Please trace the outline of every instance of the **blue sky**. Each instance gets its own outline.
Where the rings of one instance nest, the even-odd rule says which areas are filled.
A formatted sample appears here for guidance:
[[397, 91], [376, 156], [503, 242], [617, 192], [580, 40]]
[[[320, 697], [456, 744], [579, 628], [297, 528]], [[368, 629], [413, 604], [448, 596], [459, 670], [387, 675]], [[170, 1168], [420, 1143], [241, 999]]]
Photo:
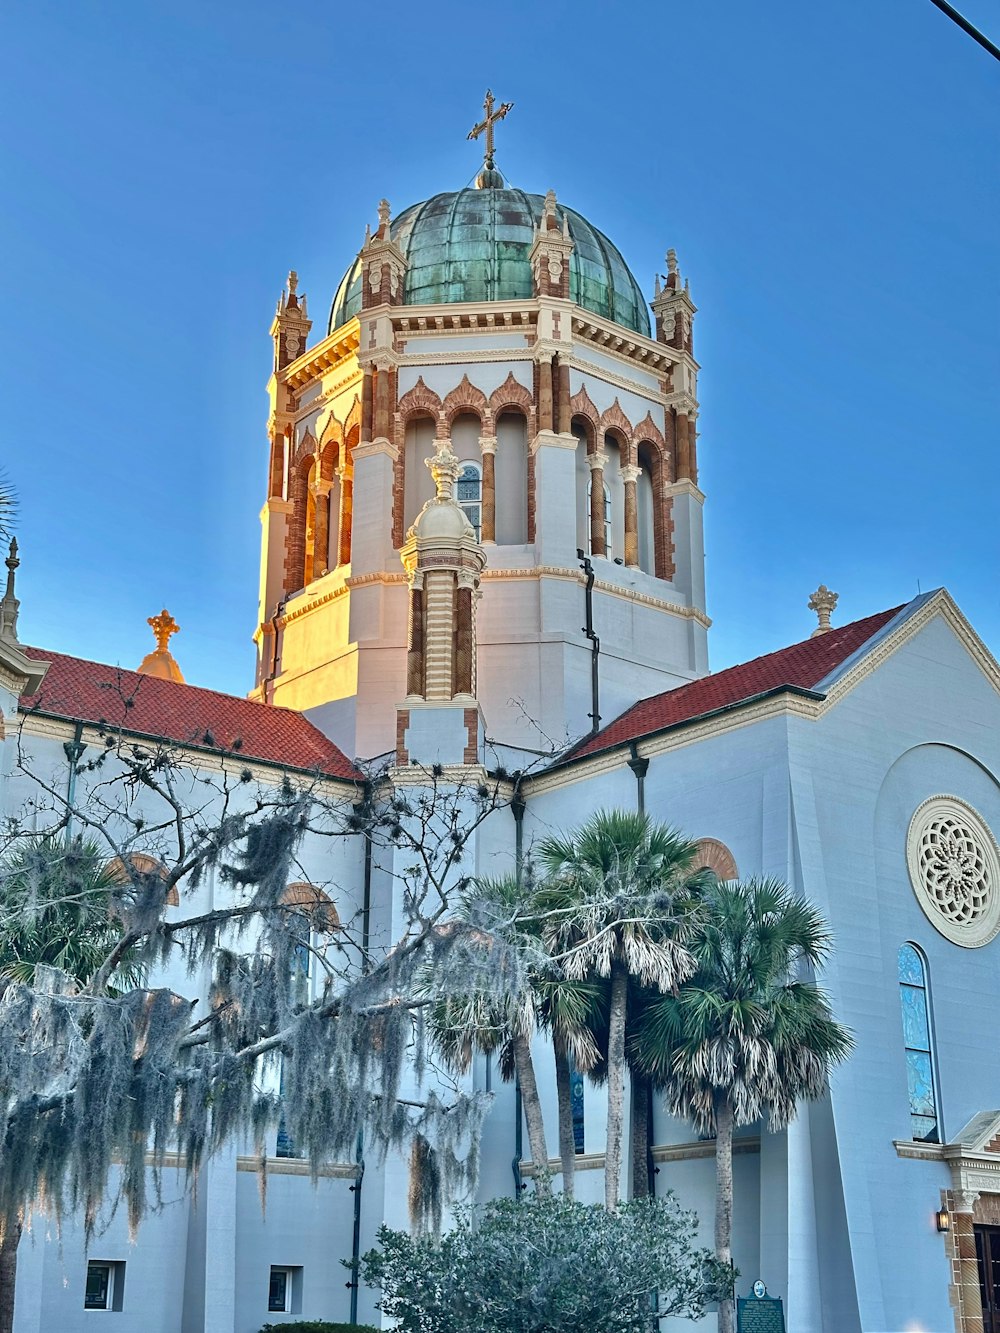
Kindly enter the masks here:
[[[997, 537], [1000, 484], [1000, 186], [1000, 66], [926, 0], [659, 1], [651, 3], [349, 5], [318, 3], [14, 0], [6, 9], [0, 67], [5, 205], [0, 218], [0, 261], [5, 301], [0, 366], [4, 418], [0, 462], [20, 493], [22, 638], [40, 645], [133, 667], [153, 644], [145, 619], [166, 604], [183, 627], [173, 646], [189, 681], [241, 693], [251, 685], [261, 506], [264, 497], [269, 324], [286, 269], [296, 267], [317, 328], [383, 194], [395, 209], [470, 181], [479, 152], [464, 136], [479, 114], [486, 84], [517, 107], [498, 132], [498, 164], [518, 187], [556, 193], [614, 238], [645, 289], [673, 244], [696, 300], [712, 660], [715, 669], [804, 637], [816, 622], [804, 603], [821, 580], [840, 592], [840, 624], [945, 584], [994, 652], [1000, 650]], [[964, 13], [1000, 41], [1000, 15], [993, 0], [964, 0]]]

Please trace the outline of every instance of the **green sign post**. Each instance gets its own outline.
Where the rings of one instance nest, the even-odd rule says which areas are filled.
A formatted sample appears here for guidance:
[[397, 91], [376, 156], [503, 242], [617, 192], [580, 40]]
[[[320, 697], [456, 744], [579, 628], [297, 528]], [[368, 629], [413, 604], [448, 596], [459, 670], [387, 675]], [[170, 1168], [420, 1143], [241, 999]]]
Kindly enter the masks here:
[[778, 1298], [769, 1297], [764, 1283], [759, 1280], [754, 1284], [751, 1296], [737, 1299], [737, 1323], [738, 1333], [786, 1333], [782, 1301]]

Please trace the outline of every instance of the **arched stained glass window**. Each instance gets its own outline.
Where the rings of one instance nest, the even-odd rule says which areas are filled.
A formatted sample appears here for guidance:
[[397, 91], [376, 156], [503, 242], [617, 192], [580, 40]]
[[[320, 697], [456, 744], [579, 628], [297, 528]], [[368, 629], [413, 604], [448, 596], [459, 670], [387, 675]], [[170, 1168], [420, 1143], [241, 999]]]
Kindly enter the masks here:
[[482, 477], [480, 465], [467, 461], [462, 466], [457, 482], [457, 502], [474, 528], [477, 541], [481, 540], [482, 508]]
[[937, 1105], [935, 1066], [931, 1034], [926, 965], [921, 953], [912, 944], [906, 943], [899, 949], [898, 970], [912, 1132], [914, 1140], [926, 1142], [940, 1142], [939, 1121]]

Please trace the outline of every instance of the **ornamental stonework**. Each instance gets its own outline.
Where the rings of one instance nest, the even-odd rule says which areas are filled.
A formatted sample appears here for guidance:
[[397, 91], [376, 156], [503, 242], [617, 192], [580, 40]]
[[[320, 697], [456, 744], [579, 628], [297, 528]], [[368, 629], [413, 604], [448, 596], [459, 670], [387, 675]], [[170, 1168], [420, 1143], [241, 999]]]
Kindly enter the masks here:
[[912, 887], [920, 907], [937, 931], [952, 942], [966, 948], [980, 947], [990, 942], [1000, 931], [1000, 855], [994, 835], [980, 813], [958, 797], [941, 795], [925, 801], [914, 814], [907, 835], [907, 863]]

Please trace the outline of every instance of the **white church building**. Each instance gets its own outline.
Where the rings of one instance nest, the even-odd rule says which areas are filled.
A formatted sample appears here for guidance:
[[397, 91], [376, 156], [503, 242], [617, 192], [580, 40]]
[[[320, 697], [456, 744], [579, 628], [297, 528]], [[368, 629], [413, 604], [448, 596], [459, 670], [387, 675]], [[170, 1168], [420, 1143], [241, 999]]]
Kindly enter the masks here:
[[[0, 630], [0, 812], [16, 813], [28, 797], [16, 756], [18, 731], [54, 781], [71, 770], [70, 744], [97, 745], [111, 685], [132, 697], [126, 731], [174, 740], [198, 764], [202, 736], [243, 741], [242, 757], [264, 781], [314, 774], [349, 798], [360, 762], [385, 757], [395, 773], [438, 762], [450, 776], [498, 766], [525, 770], [518, 801], [483, 824], [474, 847], [477, 874], [503, 872], [543, 834], [571, 830], [599, 808], [638, 807], [703, 842], [705, 861], [724, 876], [777, 875], [825, 913], [837, 946], [821, 980], [857, 1045], [823, 1101], [804, 1107], [787, 1131], [742, 1130], [736, 1144], [734, 1254], [742, 1297], [758, 1276], [784, 1304], [788, 1333], [1000, 1333], [1000, 1089], [995, 1018], [1000, 1006], [1000, 668], [944, 589], [831, 628], [836, 597], [819, 588], [798, 644], [714, 674], [709, 671], [693, 300], [673, 252], [653, 294], [644, 294], [612, 241], [559, 199], [507, 186], [488, 155], [475, 187], [435, 195], [394, 215], [385, 200], [316, 337], [293, 273], [274, 316], [255, 685], [244, 699], [185, 684], [168, 650], [168, 623], [140, 675], [31, 646], [29, 606], [17, 627], [12, 574]], [[179, 1186], [131, 1241], [120, 1217], [87, 1249], [72, 1223], [58, 1236], [39, 1218], [21, 1243], [15, 1333], [248, 1333], [297, 1318], [378, 1321], [373, 1292], [353, 1287], [340, 1261], [370, 1247], [380, 1222], [407, 1225], [406, 1161], [330, 1163], [317, 1184], [276, 1138], [263, 1214], [254, 1160], [235, 1151], [208, 1164], [194, 1197]], [[652, 1134], [654, 1184], [697, 1210], [710, 1244], [714, 1199], [713, 1145], [655, 1107]], [[478, 1063], [475, 1078], [496, 1093], [484, 1134], [480, 1190], [484, 1198], [520, 1188], [522, 1141], [515, 1090]], [[305, 847], [311, 880], [339, 886], [344, 907], [368, 894], [375, 919], [391, 920], [392, 866], [367, 867], [360, 839]], [[578, 1196], [602, 1199], [604, 1093], [585, 1084], [578, 1116]], [[554, 1170], [558, 1154], [554, 1076], [542, 1046], [538, 1056]]]

